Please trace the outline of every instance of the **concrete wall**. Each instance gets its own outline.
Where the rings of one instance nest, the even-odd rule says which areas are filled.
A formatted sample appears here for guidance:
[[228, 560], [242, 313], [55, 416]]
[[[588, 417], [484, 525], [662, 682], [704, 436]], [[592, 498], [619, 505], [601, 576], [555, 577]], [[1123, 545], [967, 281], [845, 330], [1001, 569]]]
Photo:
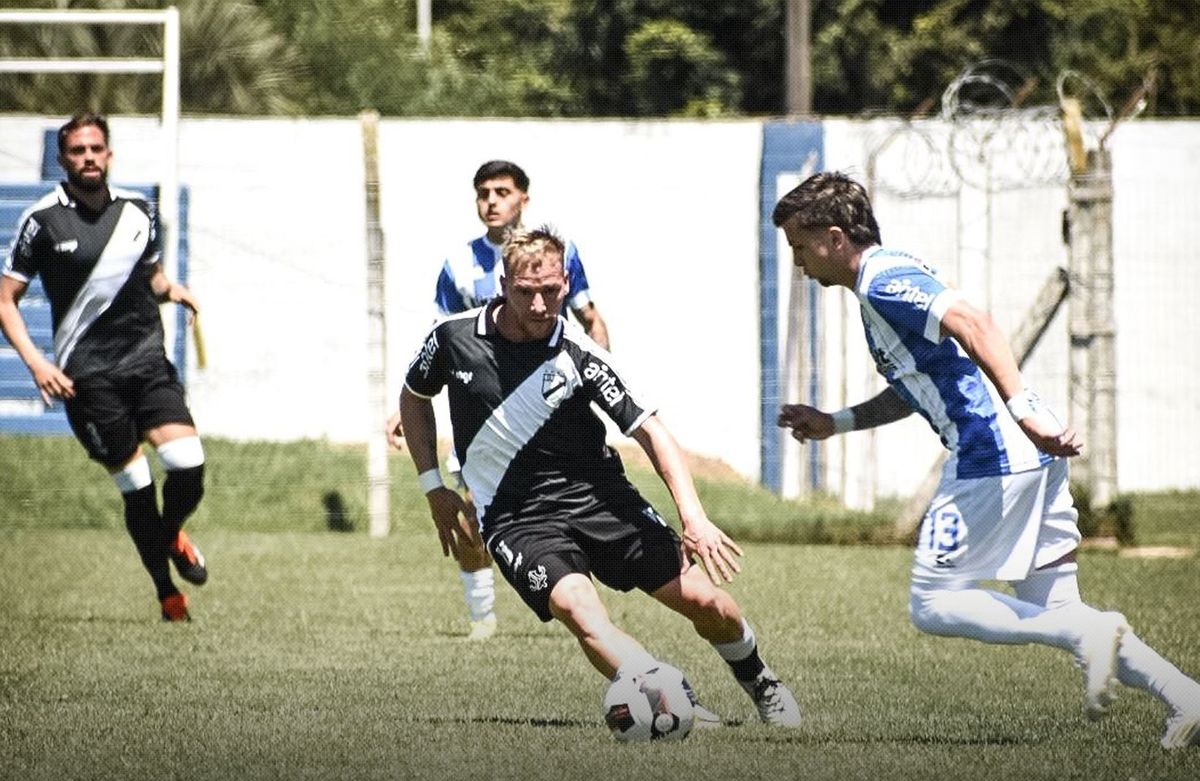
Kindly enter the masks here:
[[[469, 179], [480, 162], [497, 156], [518, 160], [532, 176], [530, 223], [551, 222], [578, 243], [622, 369], [658, 402], [663, 416], [686, 448], [725, 460], [748, 477], [757, 478], [759, 457], [757, 236], [760, 122], [384, 121], [381, 126], [382, 209], [386, 240], [390, 363], [388, 389], [395, 396], [410, 353], [432, 320], [432, 286], [446, 248], [479, 234]], [[191, 285], [201, 301], [210, 368], [190, 371], [190, 394], [197, 419], [205, 433], [242, 438], [359, 440], [380, 423], [366, 417], [365, 231], [361, 140], [357, 120], [184, 119], [180, 136], [181, 179], [190, 189]], [[1200, 273], [1189, 252], [1199, 241], [1200, 122], [1138, 122], [1122, 127], [1109, 142], [1114, 151], [1121, 489], [1136, 490], [1200, 486], [1200, 357], [1186, 346], [1200, 333], [1200, 312], [1190, 305]], [[994, 193], [904, 197], [877, 190], [876, 205], [885, 239], [942, 267], [1010, 330], [1051, 268], [1067, 260], [1058, 225], [1066, 194], [1060, 185]], [[854, 434], [822, 452], [829, 486], [860, 506], [876, 495], [905, 494], [937, 455], [937, 444], [924, 422], [914, 418], [873, 434]], [[823, 297], [824, 390], [827, 406], [860, 400], [879, 386], [864, 350], [855, 307], [839, 290]], [[153, 119], [117, 118], [113, 120], [114, 181], [141, 182], [155, 180], [161, 145]], [[56, 118], [0, 117], [0, 182], [36, 181], [42, 133]], [[827, 121], [825, 164], [867, 177], [869, 151], [896, 123]], [[1065, 409], [1065, 328], [1061, 316], [1026, 371], [1046, 396]]]

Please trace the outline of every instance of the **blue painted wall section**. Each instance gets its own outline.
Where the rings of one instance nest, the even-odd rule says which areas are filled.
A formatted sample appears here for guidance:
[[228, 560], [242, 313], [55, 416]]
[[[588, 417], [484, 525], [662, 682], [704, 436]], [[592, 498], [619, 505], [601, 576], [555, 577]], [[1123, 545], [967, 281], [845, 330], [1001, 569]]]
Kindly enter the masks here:
[[[779, 358], [779, 327], [783, 314], [779, 310], [779, 263], [790, 262], [790, 258], [780, 258], [777, 249], [777, 230], [770, 217], [777, 199], [779, 177], [783, 175], [799, 175], [806, 162], [815, 154], [816, 171], [823, 170], [823, 125], [819, 122], [766, 122], [763, 127], [763, 136], [760, 187], [760, 233], [759, 244], [760, 278], [759, 291], [760, 319], [761, 483], [778, 494], [782, 490], [783, 442], [786, 435], [775, 424], [782, 400], [782, 368]], [[811, 356], [815, 354], [817, 333], [814, 307], [809, 306], [811, 343], [806, 348]], [[810, 458], [816, 463], [820, 452], [810, 447]], [[816, 387], [817, 378], [809, 376], [809, 389]], [[809, 302], [815, 301], [816, 291], [808, 291]]]

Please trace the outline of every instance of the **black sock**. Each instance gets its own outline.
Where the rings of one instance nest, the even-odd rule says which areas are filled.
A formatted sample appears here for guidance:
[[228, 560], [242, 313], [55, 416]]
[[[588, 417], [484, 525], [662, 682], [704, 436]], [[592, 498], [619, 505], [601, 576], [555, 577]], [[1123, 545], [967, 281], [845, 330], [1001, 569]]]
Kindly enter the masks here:
[[156, 490], [153, 483], [143, 488], [122, 494], [126, 526], [144, 566], [154, 583], [157, 595], [160, 600], [178, 591], [171, 579], [166, 547], [162, 539], [162, 521], [158, 510]]
[[759, 655], [757, 645], [747, 657], [740, 660], [734, 661], [727, 661], [736, 679], [741, 682], [746, 682], [753, 681], [765, 668], [765, 664], [761, 659]]
[[162, 511], [163, 531], [168, 542], [173, 542], [183, 524], [198, 505], [204, 493], [203, 477], [204, 464], [194, 467], [167, 471], [163, 487], [163, 504]]

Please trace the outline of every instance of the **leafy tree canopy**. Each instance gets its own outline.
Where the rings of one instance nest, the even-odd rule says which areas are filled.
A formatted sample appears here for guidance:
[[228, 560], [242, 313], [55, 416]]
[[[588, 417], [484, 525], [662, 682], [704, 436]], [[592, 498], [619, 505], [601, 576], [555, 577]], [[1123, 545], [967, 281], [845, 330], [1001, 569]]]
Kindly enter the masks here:
[[[425, 48], [416, 40], [416, 0], [170, 0], [180, 8], [183, 24], [183, 103], [188, 112], [243, 114], [352, 114], [369, 107], [394, 116], [712, 116], [778, 114], [784, 112], [784, 0], [432, 0], [434, 34]], [[1004, 59], [1024, 80], [1022, 100], [1052, 104], [1059, 75], [1070, 69], [1091, 92], [1119, 106], [1150, 72], [1157, 76], [1145, 104], [1150, 115], [1200, 114], [1200, 8], [1197, 0], [1012, 0], [1002, 3], [979, 0], [811, 0], [814, 110], [817, 114], [907, 113], [934, 110], [945, 87], [968, 67], [984, 59]], [[63, 112], [87, 104], [113, 111], [154, 111], [159, 99], [156, 76], [0, 75], [0, 110]], [[35, 29], [0, 26], [0, 56], [154, 54], [161, 44], [148, 29], [84, 27]], [[164, 0], [8, 0], [9, 7], [148, 8], [165, 6]]]

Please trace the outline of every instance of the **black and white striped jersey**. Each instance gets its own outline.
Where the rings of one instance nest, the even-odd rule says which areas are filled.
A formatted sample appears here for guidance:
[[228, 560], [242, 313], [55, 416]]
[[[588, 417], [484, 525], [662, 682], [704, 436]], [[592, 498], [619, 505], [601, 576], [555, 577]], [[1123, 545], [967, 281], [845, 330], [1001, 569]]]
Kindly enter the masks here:
[[97, 213], [72, 199], [62, 184], [24, 212], [2, 273], [27, 283], [39, 275], [51, 306], [56, 362], [69, 376], [78, 377], [127, 366], [163, 354], [163, 333], [158, 304], [148, 283], [154, 265], [159, 259], [159, 239], [156, 218], [141, 193], [109, 187], [110, 201]]
[[590, 406], [594, 401], [626, 435], [637, 429], [655, 410], [634, 393], [613, 366], [610, 354], [589, 338], [579, 326], [561, 317], [548, 341], [510, 342], [497, 331], [492, 315], [500, 299], [489, 305], [441, 320], [433, 328], [409, 366], [405, 384], [411, 393], [430, 399], [447, 386], [455, 449], [463, 464], [462, 475], [472, 494], [482, 526], [499, 511], [556, 511], [573, 506], [618, 481], [624, 486], [624, 471], [618, 454], [606, 444], [606, 428]]

